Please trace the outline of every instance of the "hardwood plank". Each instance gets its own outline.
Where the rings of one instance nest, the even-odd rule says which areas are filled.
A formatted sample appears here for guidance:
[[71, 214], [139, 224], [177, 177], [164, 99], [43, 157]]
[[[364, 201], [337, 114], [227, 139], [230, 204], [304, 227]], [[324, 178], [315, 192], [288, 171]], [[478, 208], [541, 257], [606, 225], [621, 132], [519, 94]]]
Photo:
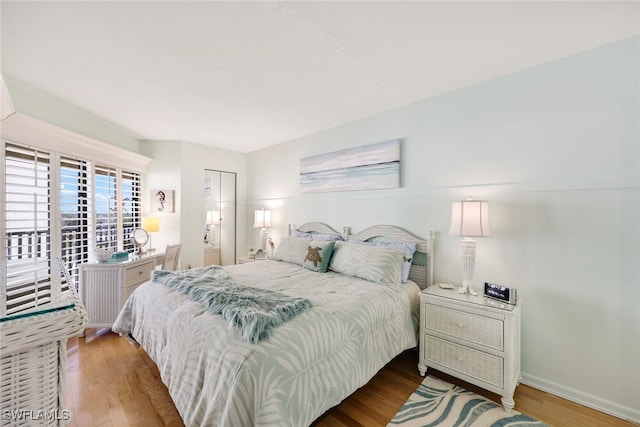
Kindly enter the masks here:
[[[157, 367], [142, 348], [135, 348], [124, 338], [112, 333], [107, 329], [89, 329], [85, 338], [72, 338], [68, 343], [67, 376], [67, 403], [72, 412], [70, 427], [90, 427], [129, 426], [154, 427], [159, 426], [180, 427], [184, 425], [160, 377]], [[400, 354], [378, 373], [370, 382], [347, 398], [339, 405], [326, 412], [313, 423], [313, 427], [366, 427], [385, 426], [423, 380], [417, 369], [417, 356], [415, 350], [409, 350]], [[515, 392], [516, 409], [552, 426], [567, 427], [577, 426], [584, 427], [633, 427], [637, 425], [594, 410], [521, 384]], [[459, 385], [499, 403], [499, 396], [434, 370], [429, 370], [429, 374]]]

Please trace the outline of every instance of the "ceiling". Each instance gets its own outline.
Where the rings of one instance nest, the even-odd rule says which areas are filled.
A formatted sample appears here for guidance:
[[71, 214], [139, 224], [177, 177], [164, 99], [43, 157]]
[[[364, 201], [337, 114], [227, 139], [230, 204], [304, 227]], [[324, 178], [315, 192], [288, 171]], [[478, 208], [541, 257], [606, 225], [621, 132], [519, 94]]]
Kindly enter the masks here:
[[249, 152], [550, 61], [640, 33], [640, 2], [584, 2], [392, 1], [200, 2], [158, 1], [113, 2], [1, 1], [1, 68], [9, 83], [67, 102], [123, 128], [140, 139], [189, 141], [242, 152]]

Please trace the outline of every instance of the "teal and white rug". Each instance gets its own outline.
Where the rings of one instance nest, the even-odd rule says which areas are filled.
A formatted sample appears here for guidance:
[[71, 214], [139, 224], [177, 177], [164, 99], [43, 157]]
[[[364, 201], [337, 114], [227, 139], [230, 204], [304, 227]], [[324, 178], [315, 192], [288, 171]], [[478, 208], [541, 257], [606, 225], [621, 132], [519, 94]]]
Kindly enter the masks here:
[[400, 410], [387, 426], [418, 427], [436, 426], [445, 427], [463, 427], [467, 426], [482, 427], [501, 427], [548, 426], [514, 410], [506, 412], [502, 406], [477, 394], [460, 387], [430, 376], [427, 376], [423, 382], [410, 397]]

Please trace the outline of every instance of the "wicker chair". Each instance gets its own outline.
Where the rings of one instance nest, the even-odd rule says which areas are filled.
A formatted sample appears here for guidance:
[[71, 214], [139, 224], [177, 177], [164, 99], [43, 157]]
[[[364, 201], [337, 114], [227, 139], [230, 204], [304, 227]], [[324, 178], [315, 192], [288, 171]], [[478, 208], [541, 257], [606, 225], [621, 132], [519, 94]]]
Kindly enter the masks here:
[[68, 424], [71, 414], [65, 407], [65, 386], [67, 346], [67, 339], [81, 334], [87, 321], [87, 316], [83, 304], [67, 277], [70, 290], [63, 293], [66, 302], [61, 306], [42, 306], [36, 311], [31, 311], [27, 314], [17, 314], [0, 319], [0, 421], [1, 426], [62, 426]]

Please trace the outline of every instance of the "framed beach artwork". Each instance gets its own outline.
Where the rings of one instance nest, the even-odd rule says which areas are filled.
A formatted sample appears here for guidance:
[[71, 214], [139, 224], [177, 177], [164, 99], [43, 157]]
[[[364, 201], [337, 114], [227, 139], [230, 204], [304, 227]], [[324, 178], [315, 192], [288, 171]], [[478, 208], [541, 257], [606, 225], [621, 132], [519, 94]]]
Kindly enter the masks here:
[[174, 190], [165, 190], [161, 189], [159, 190], [152, 190], [150, 196], [150, 213], [174, 213]]
[[391, 140], [383, 142], [307, 157], [300, 159], [300, 193], [308, 193], [399, 188], [400, 184], [400, 140]]

